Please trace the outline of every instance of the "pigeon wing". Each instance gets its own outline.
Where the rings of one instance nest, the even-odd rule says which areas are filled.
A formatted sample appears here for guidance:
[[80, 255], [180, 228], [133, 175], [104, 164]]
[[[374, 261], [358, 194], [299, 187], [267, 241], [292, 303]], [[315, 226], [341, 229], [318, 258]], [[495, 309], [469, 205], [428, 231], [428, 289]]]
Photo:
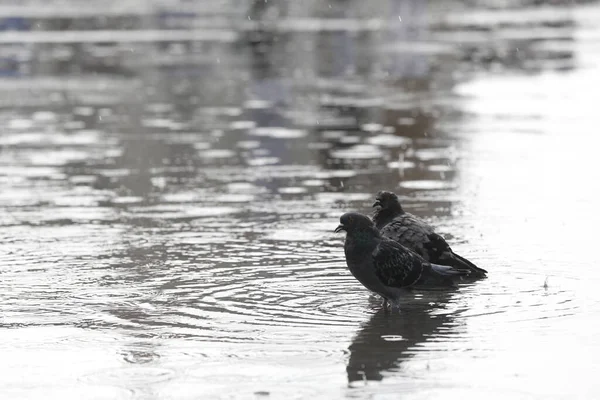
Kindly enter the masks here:
[[417, 255], [396, 242], [383, 239], [373, 253], [373, 262], [376, 275], [381, 282], [387, 286], [396, 287], [404, 287], [409, 286], [417, 282], [423, 273], [424, 267], [424, 261]]
[[406, 213], [397, 217], [381, 229], [381, 235], [399, 243], [420, 255], [427, 260], [429, 260], [428, 244], [430, 240], [429, 236], [435, 233], [433, 228], [427, 224], [411, 214]]

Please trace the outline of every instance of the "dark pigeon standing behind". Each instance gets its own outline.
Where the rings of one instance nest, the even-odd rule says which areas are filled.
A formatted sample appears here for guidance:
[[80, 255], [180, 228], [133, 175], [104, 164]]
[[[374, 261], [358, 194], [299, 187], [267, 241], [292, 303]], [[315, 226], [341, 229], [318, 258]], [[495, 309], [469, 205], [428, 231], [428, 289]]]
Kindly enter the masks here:
[[384, 237], [391, 239], [414, 251], [426, 260], [433, 263], [450, 266], [459, 269], [467, 269], [471, 271], [471, 278], [483, 278], [488, 271], [478, 267], [466, 259], [454, 253], [443, 237], [435, 233], [433, 227], [417, 217], [403, 210], [396, 194], [386, 191], [380, 191], [376, 197], [376, 201], [372, 207], [376, 207], [373, 219], [374, 223]]
[[346, 213], [341, 216], [340, 223], [334, 232], [347, 231], [344, 247], [346, 261], [349, 269], [353, 276], [367, 288], [383, 297], [385, 307], [390, 301], [393, 307], [398, 307], [398, 301], [405, 288], [414, 286], [421, 287], [454, 287], [453, 277], [469, 275], [470, 270], [460, 270], [447, 266], [432, 264], [426, 261], [418, 255], [395, 241], [382, 237], [369, 217], [358, 213]]

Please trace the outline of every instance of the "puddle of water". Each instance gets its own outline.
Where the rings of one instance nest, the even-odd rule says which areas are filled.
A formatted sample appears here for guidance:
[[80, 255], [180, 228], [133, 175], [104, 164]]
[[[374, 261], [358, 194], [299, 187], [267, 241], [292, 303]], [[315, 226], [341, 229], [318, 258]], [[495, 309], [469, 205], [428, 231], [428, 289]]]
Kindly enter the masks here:
[[[501, 7], [390, 1], [304, 6], [291, 2], [166, 3], [159, 7], [133, 1], [115, 8], [90, 5], [0, 6], [0, 127], [0, 282], [0, 376], [0, 391], [12, 399], [261, 398], [436, 398], [539, 398], [594, 397], [599, 346], [595, 321], [600, 313], [594, 234], [598, 186], [595, 109], [600, 50], [597, 3], [541, 6], [523, 2]], [[408, 293], [399, 316], [381, 312], [379, 302], [353, 279], [345, 267], [341, 237], [332, 233], [343, 211], [369, 211], [377, 190], [396, 190], [406, 209], [437, 225], [456, 251], [490, 271], [489, 278], [450, 292]]]

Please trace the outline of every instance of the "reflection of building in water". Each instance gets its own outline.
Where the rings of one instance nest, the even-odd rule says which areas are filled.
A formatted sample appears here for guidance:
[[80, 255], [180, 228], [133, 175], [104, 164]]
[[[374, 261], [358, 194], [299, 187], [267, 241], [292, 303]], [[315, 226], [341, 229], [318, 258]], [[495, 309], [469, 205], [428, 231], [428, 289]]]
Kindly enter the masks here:
[[[522, 18], [514, 20], [489, 11], [488, 22], [481, 22], [467, 13], [432, 23], [425, 20], [446, 15], [442, 5], [431, 2], [388, 0], [365, 2], [354, 0], [311, 1], [303, 2], [249, 0], [245, 2], [173, 2], [177, 7], [164, 6], [152, 8], [144, 2], [130, 2], [118, 12], [103, 13], [83, 7], [69, 10], [4, 14], [0, 22], [0, 35], [19, 31], [23, 36], [12, 35], [18, 42], [0, 41], [0, 72], [5, 78], [1, 81], [0, 103], [12, 107], [26, 97], [28, 104], [40, 105], [45, 94], [49, 104], [119, 106], [118, 113], [127, 116], [112, 127], [121, 134], [149, 132], [158, 134], [143, 123], [146, 103], [157, 102], [173, 106], [173, 114], [160, 116], [188, 122], [198, 116], [195, 112], [203, 106], [227, 106], [241, 109], [240, 120], [249, 120], [260, 127], [299, 127], [310, 132], [296, 141], [270, 137], [253, 137], [260, 149], [247, 151], [251, 157], [277, 158], [279, 164], [308, 164], [316, 158], [327, 169], [338, 168], [325, 151], [306, 148], [325, 129], [345, 132], [328, 143], [319, 136], [317, 145], [348, 147], [374, 134], [361, 129], [362, 124], [375, 122], [394, 127], [398, 134], [418, 139], [435, 133], [438, 112], [448, 111], [448, 106], [435, 104], [455, 79], [455, 72], [502, 66], [517, 70], [535, 71], [572, 65], [573, 18], [568, 9], [560, 10], [549, 20], [542, 15], [530, 22]], [[150, 170], [172, 160], [193, 156], [195, 151], [191, 145], [167, 146], [163, 140], [126, 141], [120, 163], [139, 163], [141, 169]], [[124, 38], [123, 32], [172, 30], [189, 31], [213, 27], [230, 28], [229, 32], [249, 40], [232, 43], [236, 39], [197, 40], [192, 38], [145, 43], [142, 37]], [[234, 149], [245, 131], [229, 132], [227, 122], [197, 118], [195, 130], [222, 130], [218, 145]], [[387, 95], [416, 93], [424, 96], [397, 106], [388, 101]], [[149, 176], [139, 177], [134, 192], [142, 194], [152, 189]], [[94, 40], [89, 33], [110, 32], [121, 35], [122, 40], [114, 41], [109, 34]], [[424, 40], [444, 45], [445, 51], [420, 47]], [[79, 32], [66, 40], [57, 35], [45, 35], [46, 30], [61, 34]], [[96, 128], [98, 120], [86, 122], [85, 128]], [[389, 151], [394, 162], [402, 149]], [[413, 87], [404, 84], [412, 81], [424, 84]], [[379, 97], [379, 104], [367, 101]], [[305, 16], [315, 18], [300, 23]], [[429, 81], [439, 85], [431, 89]], [[367, 23], [372, 18], [380, 23]], [[19, 37], [28, 38], [19, 44]]]
[[573, 47], [576, 25], [573, 7], [554, 7], [550, 13], [547, 5], [540, 2], [525, 0], [513, 5], [503, 4], [503, 8], [490, 10], [473, 8], [449, 12], [440, 4], [432, 4], [431, 9], [430, 37], [433, 41], [453, 46], [455, 58], [462, 63], [458, 66], [454, 66], [453, 72], [471, 73], [485, 69], [496, 70], [511, 70], [517, 72], [538, 72], [544, 70], [563, 70], [573, 68]]
[[[380, 0], [372, 2], [361, 2], [350, 0], [333, 0], [325, 3], [314, 1], [293, 2], [285, 0], [263, 2], [259, 0], [236, 1], [232, 0], [215, 3], [172, 0], [158, 3], [132, 1], [119, 4], [114, 10], [104, 3], [102, 7], [87, 4], [63, 2], [52, 7], [40, 1], [41, 11], [33, 3], [4, 10], [0, 19], [0, 35], [12, 32], [24, 32], [27, 42], [6, 42], [0, 41], [0, 73], [6, 76], [25, 75], [63, 75], [73, 73], [105, 73], [127, 76], [134, 75], [141, 63], [171, 63], [179, 59], [192, 62], [202, 55], [213, 56], [207, 47], [194, 45], [194, 39], [168, 41], [156, 36], [163, 43], [150, 46], [139, 45], [139, 38], [122, 36], [123, 32], [148, 29], [181, 31], [221, 29], [243, 32], [241, 36], [254, 38], [259, 47], [274, 38], [261, 34], [261, 24], [277, 26], [279, 32], [289, 29], [294, 49], [287, 52], [287, 65], [306, 67], [312, 58], [317, 57], [312, 73], [321, 76], [343, 76], [354, 73], [362, 75], [381, 69], [392, 82], [411, 80], [426, 86], [433, 69], [452, 74], [456, 69], [505, 66], [524, 70], [563, 69], [572, 67], [573, 16], [568, 8], [557, 8], [551, 17], [538, 17], [531, 2], [518, 2], [531, 7], [532, 20], [512, 17], [501, 9], [496, 18], [492, 10], [482, 19], [476, 16], [468, 17], [473, 8], [447, 16], [448, 11], [442, 3], [413, 0]], [[455, 58], [471, 64], [459, 68], [439, 59], [439, 52], [426, 47], [432, 43], [448, 44]], [[299, 18], [329, 19], [317, 33], [317, 43], [313, 42], [311, 23], [299, 24]], [[45, 32], [82, 32], [81, 37], [49, 37]], [[113, 32], [120, 35], [118, 40], [112, 39], [110, 33], [95, 41], [88, 35], [95, 32]], [[255, 22], [259, 28], [248, 31], [249, 23]], [[518, 13], [520, 8], [516, 4], [510, 12]], [[367, 29], [356, 29], [362, 23]], [[374, 40], [372, 29], [378, 31]], [[282, 23], [285, 19], [297, 22]], [[379, 22], [369, 25], [371, 19]]]
[[[310, 36], [302, 33], [288, 32], [281, 28], [281, 21], [292, 16], [288, 15], [291, 3], [284, 1], [273, 1], [261, 5], [261, 0], [251, 1], [248, 11], [248, 17], [252, 24], [238, 43], [241, 51], [246, 57], [246, 67], [249, 72], [243, 104], [243, 117], [258, 129], [277, 129], [281, 134], [266, 134], [237, 137], [230, 135], [223, 138], [234, 146], [241, 140], [250, 140], [258, 143], [257, 149], [246, 151], [245, 160], [249, 165], [251, 175], [254, 168], [284, 165], [310, 165], [316, 154], [307, 147], [312, 135], [311, 126], [306, 126], [307, 118], [297, 118], [303, 115], [315, 116], [315, 99], [306, 94], [303, 86], [297, 83], [312, 76], [314, 53], [310, 47]], [[283, 182], [279, 179], [261, 179], [254, 182], [270, 191], [278, 191]], [[251, 128], [245, 132], [251, 133], [256, 128]]]
[[[30, 61], [30, 53], [27, 44], [13, 43], [0, 45], [0, 77], [4, 77], [19, 76], [27, 74], [28, 65]], [[22, 32], [30, 30], [30, 23], [26, 18], [18, 17], [7, 17], [5, 18], [0, 18], [0, 34], [4, 32]]]
[[385, 68], [389, 74], [390, 80], [427, 80], [430, 73], [430, 60], [428, 55], [418, 50], [419, 46], [427, 40], [429, 30], [427, 26], [427, 1], [415, 0], [390, 0], [389, 5], [391, 17], [387, 41], [390, 45], [391, 51], [387, 54], [390, 58], [389, 63]]

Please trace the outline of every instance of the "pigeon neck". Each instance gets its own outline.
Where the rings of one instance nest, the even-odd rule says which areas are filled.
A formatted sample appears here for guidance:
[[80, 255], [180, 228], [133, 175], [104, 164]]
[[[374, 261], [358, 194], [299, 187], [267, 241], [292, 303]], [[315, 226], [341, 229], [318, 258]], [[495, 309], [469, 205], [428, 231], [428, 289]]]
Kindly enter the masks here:
[[374, 227], [370, 227], [348, 233], [347, 237], [347, 241], [353, 248], [360, 249], [364, 250], [366, 248], [375, 247], [377, 243], [381, 236], [378, 230]]
[[379, 208], [375, 213], [373, 219], [378, 229], [380, 229], [391, 221], [396, 217], [404, 213], [404, 212], [400, 204], [396, 204], [388, 208]]

